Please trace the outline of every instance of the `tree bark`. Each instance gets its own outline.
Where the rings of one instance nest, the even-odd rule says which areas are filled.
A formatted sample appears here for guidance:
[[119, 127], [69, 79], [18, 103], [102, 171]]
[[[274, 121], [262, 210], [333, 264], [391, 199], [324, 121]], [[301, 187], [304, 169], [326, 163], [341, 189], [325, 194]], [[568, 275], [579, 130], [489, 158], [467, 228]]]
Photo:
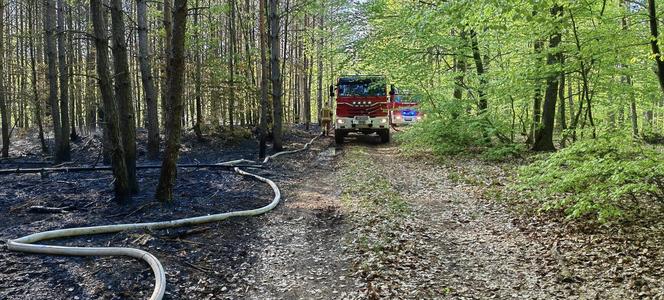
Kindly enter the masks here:
[[[318, 41], [317, 50], [317, 59], [318, 63], [317, 68], [317, 108], [317, 122], [319, 126], [322, 124], [322, 120], [323, 100], [324, 96], [323, 93], [325, 89], [323, 89], [324, 65], [323, 57], [324, 39], [321, 34], [321, 36]], [[319, 21], [318, 31], [323, 32], [324, 28], [324, 23], [325, 19], [323, 15], [321, 15]]]
[[266, 156], [266, 152], [268, 133], [269, 105], [268, 94], [269, 82], [268, 84], [270, 70], [267, 58], [267, 50], [268, 38], [266, 30], [266, 0], [259, 0], [259, 30], [260, 40], [261, 62], [260, 100], [261, 105], [260, 120], [259, 158], [261, 159]]
[[162, 23], [164, 27], [164, 53], [163, 74], [161, 90], [162, 121], [164, 125], [165, 136], [169, 135], [168, 131], [169, 129], [166, 125], [169, 113], [171, 110], [169, 102], [170, 95], [168, 95], [169, 87], [168, 87], [171, 69], [168, 64], [170, 60], [170, 55], [172, 48], [172, 32], [173, 28], [172, 21], [172, 0], [164, 0], [163, 11], [163, 18]]
[[230, 9], [229, 16], [230, 14], [229, 25], [229, 63], [228, 61], [230, 78], [229, 85], [229, 93], [228, 114], [229, 126], [232, 131], [234, 127], [235, 103], [235, 55], [237, 41], [236, 41], [235, 18], [235, 0], [229, 0]]
[[167, 116], [167, 122], [168, 133], [160, 177], [155, 197], [158, 201], [169, 202], [173, 201], [173, 189], [177, 174], [176, 164], [179, 156], [179, 150], [182, 125], [180, 119], [183, 112], [183, 102], [185, 63], [185, 40], [187, 8], [187, 0], [175, 0], [173, 14], [172, 47], [169, 62], [169, 72], [168, 85], [169, 105], [171, 109]]
[[65, 38], [65, 28], [64, 23], [65, 19], [65, 4], [64, 0], [58, 0], [57, 17], [57, 43], [58, 51], [59, 73], [60, 77], [59, 81], [60, 89], [60, 101], [61, 141], [56, 149], [56, 160], [61, 162], [71, 160], [69, 137], [70, 132], [69, 117], [69, 77]]
[[480, 84], [478, 91], [479, 96], [478, 109], [478, 114], [483, 114], [487, 110], [488, 106], [485, 89], [486, 85], [485, 70], [479, 47], [476, 30], [471, 30], [471, 46], [477, 74], [479, 78]]
[[[545, 94], [545, 98], [542, 113], [542, 123], [536, 131], [534, 144], [532, 150], [537, 151], [555, 151], [555, 147], [553, 143], [553, 132], [555, 120], [556, 104], [558, 93], [560, 73], [551, 73], [547, 79], [547, 88]], [[560, 64], [562, 60], [562, 54], [558, 49], [556, 53], [549, 53], [547, 56], [547, 65], [552, 66]], [[557, 49], [561, 41], [561, 36], [560, 32], [556, 32], [549, 38], [549, 49]], [[556, 19], [561, 17], [563, 8], [556, 3], [551, 10], [551, 15]]]
[[108, 59], [108, 38], [106, 32], [107, 27], [103, 12], [102, 0], [90, 0], [91, 19], [94, 31], [94, 36], [97, 58], [97, 69], [98, 81], [104, 108], [105, 131], [104, 133], [105, 137], [108, 142], [108, 147], [111, 157], [113, 172], [115, 178], [114, 182], [115, 196], [116, 201], [120, 202], [124, 202], [130, 199], [131, 195], [131, 187], [130, 187], [123, 147], [121, 139], [119, 119], [116, 105], [113, 94]]
[[133, 193], [137, 193], [139, 190], [138, 182], [136, 176], [136, 132], [135, 115], [131, 92], [131, 82], [126, 41], [125, 36], [124, 13], [122, 9], [122, 0], [111, 0], [112, 37], [113, 41], [112, 51], [114, 59], [115, 80], [115, 96], [118, 103], [121, 135], [124, 147], [127, 172], [131, 189]]
[[157, 99], [149, 54], [150, 48], [148, 38], [147, 5], [147, 0], [137, 0], [137, 11], [139, 59], [141, 73], [141, 77], [147, 112], [147, 122], [148, 140], [147, 151], [148, 159], [155, 160], [159, 157], [159, 127], [157, 103]]
[[[33, 103], [35, 110], [35, 120], [38, 127], [38, 134], [41, 146], [42, 152], [44, 153], [48, 153], [48, 148], [44, 136], [40, 97], [39, 96], [37, 74], [36, 65], [37, 65], [35, 56], [34, 33], [35, 30], [33, 24], [37, 22], [31, 22], [29, 26], [29, 51], [31, 67], [32, 90], [33, 94]], [[33, 18], [33, 12], [32, 14], [33, 7], [28, 8], [28, 17], [31, 21]], [[0, 70], [0, 76], [2, 76], [2, 70]]]
[[663, 93], [664, 91], [664, 58], [660, 50], [658, 38], [659, 38], [658, 27], [658, 21], [657, 17], [656, 12], [655, 0], [648, 0], [648, 10], [650, 33], [650, 42], [653, 54], [655, 58], [657, 69], [657, 75], [660, 87]]
[[8, 157], [9, 155], [10, 138], [9, 135], [9, 119], [10, 115], [8, 114], [6, 102], [5, 98], [6, 92], [4, 86], [4, 16], [4, 9], [5, 5], [3, 0], [0, 0], [0, 114], [1, 124], [2, 138], [2, 142], [1, 157]]
[[55, 143], [55, 159], [56, 163], [62, 162], [61, 152], [63, 139], [62, 134], [61, 125], [60, 106], [58, 102], [58, 90], [56, 46], [55, 39], [55, 31], [56, 9], [54, 0], [44, 0], [44, 6], [43, 10], [44, 16], [44, 22], [45, 54], [48, 66], [47, 81], [49, 84], [49, 100]]
[[[200, 46], [199, 47], [197, 42], [194, 53], [196, 63], [195, 68], [195, 95], [196, 117], [196, 121], [194, 126], [194, 130], [198, 140], [202, 140], [203, 138], [202, 134], [203, 118], [201, 87], [202, 73], [202, 50]], [[200, 34], [199, 29], [199, 12], [194, 13], [194, 20], [195, 36], [199, 37]], [[200, 1], [196, 0], [195, 6], [199, 8], [199, 2]]]
[[282, 82], [281, 84], [280, 54], [279, 31], [280, 31], [278, 10], [279, 0], [269, 0], [270, 10], [269, 14], [270, 30], [271, 69], [272, 94], [273, 106], [273, 139], [274, 141], [273, 146], [274, 150], [278, 152], [283, 150], [282, 139], [282, 116], [283, 112], [282, 103]]

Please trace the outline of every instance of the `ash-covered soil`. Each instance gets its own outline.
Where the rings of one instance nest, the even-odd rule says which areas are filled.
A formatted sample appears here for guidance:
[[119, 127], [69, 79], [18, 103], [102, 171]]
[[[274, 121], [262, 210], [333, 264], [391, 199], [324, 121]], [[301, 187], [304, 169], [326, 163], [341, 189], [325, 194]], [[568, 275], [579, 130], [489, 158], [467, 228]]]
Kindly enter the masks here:
[[[346, 262], [338, 255], [344, 223], [333, 199], [334, 187], [319, 191], [319, 186], [308, 186], [311, 191], [300, 192], [301, 185], [329, 173], [332, 159], [318, 155], [330, 144], [330, 138], [317, 141], [310, 151], [281, 157], [263, 169], [251, 170], [274, 181], [282, 188], [283, 201], [273, 214], [249, 218], [239, 218], [205, 225], [168, 230], [128, 232], [108, 235], [86, 236], [47, 242], [54, 245], [135, 247], [148, 251], [160, 259], [167, 272], [166, 299], [291, 298], [309, 294], [313, 296], [342, 292], [343, 288], [330, 286], [330, 278], [343, 278]], [[158, 170], [139, 170], [141, 191], [129, 205], [121, 206], [112, 201], [112, 177], [110, 172], [66, 173], [11, 175], [0, 177], [0, 247], [0, 299], [146, 299], [152, 292], [154, 278], [148, 266], [141, 261], [119, 257], [66, 257], [24, 254], [7, 251], [4, 241], [36, 232], [73, 227], [168, 220], [265, 206], [273, 199], [272, 190], [265, 184], [239, 176], [230, 171], [200, 168], [179, 170], [174, 203], [169, 206], [152, 201], [159, 174]], [[230, 146], [211, 137], [202, 142], [189, 135], [184, 138], [180, 163], [212, 163], [243, 158], [256, 160], [257, 144], [247, 139]], [[0, 168], [36, 167], [32, 162], [49, 159], [41, 156], [35, 143], [23, 143], [14, 148], [14, 158], [0, 162]], [[73, 145], [73, 166], [99, 164], [99, 140], [83, 139]], [[284, 140], [288, 150], [300, 148], [314, 136], [315, 128], [310, 133], [297, 128], [290, 128]], [[64, 208], [62, 213], [38, 213], [30, 209], [36, 206]], [[139, 146], [139, 164], [156, 163], [145, 161], [142, 140]]]

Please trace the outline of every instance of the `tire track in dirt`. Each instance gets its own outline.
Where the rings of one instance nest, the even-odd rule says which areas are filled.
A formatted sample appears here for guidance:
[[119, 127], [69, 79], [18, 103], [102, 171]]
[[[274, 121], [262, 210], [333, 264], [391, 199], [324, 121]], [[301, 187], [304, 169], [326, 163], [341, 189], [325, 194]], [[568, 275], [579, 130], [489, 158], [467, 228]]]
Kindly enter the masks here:
[[277, 175], [275, 182], [283, 189], [284, 203], [271, 213], [263, 217], [263, 224], [258, 231], [259, 242], [255, 244], [256, 260], [247, 276], [249, 278], [246, 292], [240, 297], [255, 299], [328, 299], [355, 298], [352, 285], [348, 276], [350, 268], [343, 241], [348, 226], [338, 198], [338, 189], [334, 176], [334, 165], [336, 161], [336, 152], [330, 146], [331, 139], [324, 139], [312, 146], [312, 151], [300, 154], [296, 157], [284, 159], [284, 164], [276, 164], [273, 171], [284, 175]]
[[[412, 211], [400, 220], [395, 220], [386, 232], [374, 234], [391, 238], [383, 253], [369, 255], [369, 260], [377, 260], [369, 274], [361, 274], [370, 285], [364, 290], [367, 298], [432, 298], [477, 299], [495, 298], [506, 299], [538, 299], [565, 298], [571, 294], [564, 286], [554, 284], [555, 278], [541, 272], [541, 259], [548, 256], [549, 247], [530, 240], [511, 223], [512, 218], [503, 206], [482, 199], [477, 188], [448, 179], [450, 172], [446, 167], [419, 159], [409, 158], [401, 154], [396, 144], [384, 145], [352, 143], [346, 146], [346, 153], [361, 152], [371, 163], [370, 168], [378, 170], [409, 206]], [[344, 159], [355, 159], [351, 156]]]

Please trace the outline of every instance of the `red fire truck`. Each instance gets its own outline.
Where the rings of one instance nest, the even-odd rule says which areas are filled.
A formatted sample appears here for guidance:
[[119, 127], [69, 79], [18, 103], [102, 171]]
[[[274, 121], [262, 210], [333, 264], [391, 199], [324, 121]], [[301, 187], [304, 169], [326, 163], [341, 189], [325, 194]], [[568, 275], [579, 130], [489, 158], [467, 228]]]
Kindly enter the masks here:
[[408, 91], [397, 90], [391, 105], [391, 117], [392, 125], [394, 126], [411, 125], [423, 119], [423, 113], [419, 109], [420, 97]]
[[381, 142], [386, 143], [390, 142], [390, 131], [389, 106], [394, 95], [394, 89], [392, 86], [388, 95], [387, 90], [387, 82], [385, 76], [367, 75], [355, 75], [351, 76], [344, 76], [339, 78], [335, 89], [331, 88], [331, 97], [336, 97], [335, 140], [337, 144], [343, 144], [345, 137], [350, 133], [355, 132], [365, 134], [371, 134], [376, 133], [380, 136]]

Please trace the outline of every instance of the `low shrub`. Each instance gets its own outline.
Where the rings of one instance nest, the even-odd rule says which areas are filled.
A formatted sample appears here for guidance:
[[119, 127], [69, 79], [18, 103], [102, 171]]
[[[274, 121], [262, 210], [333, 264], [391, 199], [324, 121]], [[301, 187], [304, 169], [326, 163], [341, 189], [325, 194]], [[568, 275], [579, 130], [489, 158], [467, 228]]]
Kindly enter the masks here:
[[602, 222], [626, 217], [633, 209], [637, 209], [645, 202], [662, 201], [664, 197], [664, 155], [658, 151], [643, 144], [621, 136], [608, 136], [599, 139], [580, 141], [556, 153], [544, 156], [527, 166], [520, 168], [518, 176], [520, 189], [530, 191], [531, 195], [540, 201], [544, 210], [561, 209], [571, 218], [592, 215]]
[[397, 136], [397, 140], [402, 143], [402, 149], [409, 152], [429, 151], [436, 155], [442, 156], [449, 155], [456, 155], [464, 153], [480, 154], [483, 159], [494, 161], [501, 161], [520, 156], [526, 150], [523, 145], [511, 143], [504, 136], [501, 129], [488, 122], [485, 118], [466, 114], [462, 114], [455, 118], [428, 118]]

